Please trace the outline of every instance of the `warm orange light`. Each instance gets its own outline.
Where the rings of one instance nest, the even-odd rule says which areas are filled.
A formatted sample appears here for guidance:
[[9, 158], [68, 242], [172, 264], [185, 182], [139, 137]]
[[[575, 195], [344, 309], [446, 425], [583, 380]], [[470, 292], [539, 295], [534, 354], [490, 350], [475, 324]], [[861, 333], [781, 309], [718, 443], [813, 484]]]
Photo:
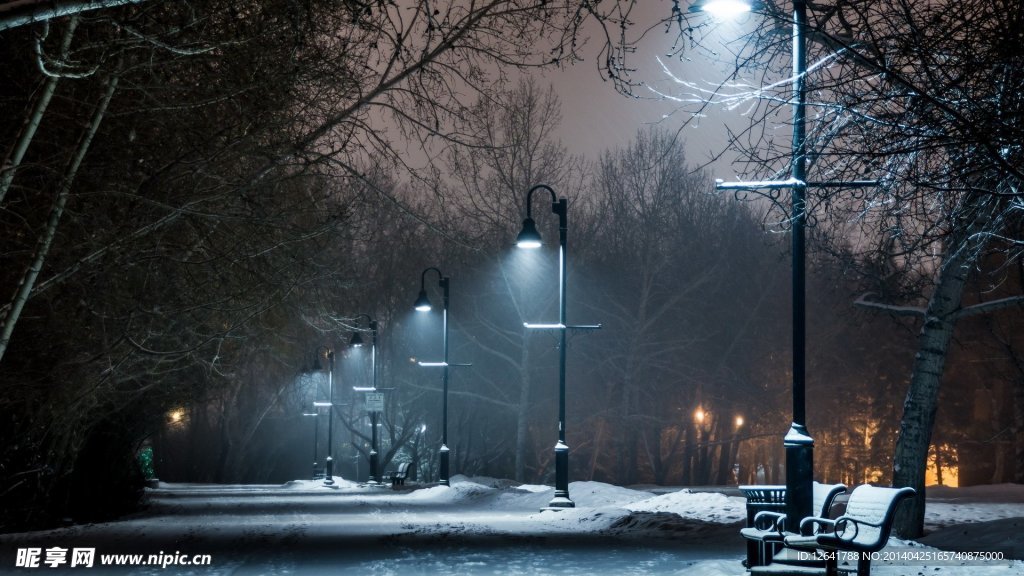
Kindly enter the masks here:
[[737, 415], [735, 418], [735, 425], [738, 429], [739, 428], [743, 426], [745, 421], [742, 415]]
[[706, 416], [706, 412], [702, 408], [698, 408], [694, 414], [695, 421], [699, 424], [704, 423]]
[[940, 448], [947, 456], [941, 464], [937, 460], [936, 446], [932, 446], [929, 451], [929, 456], [927, 462], [925, 485], [940, 485], [950, 487], [959, 487], [959, 466], [956, 462], [958, 459], [958, 451], [953, 447], [948, 444], [943, 444]]
[[185, 416], [185, 412], [183, 408], [176, 408], [168, 413], [168, 417], [169, 421], [173, 424], [177, 424], [183, 421]]

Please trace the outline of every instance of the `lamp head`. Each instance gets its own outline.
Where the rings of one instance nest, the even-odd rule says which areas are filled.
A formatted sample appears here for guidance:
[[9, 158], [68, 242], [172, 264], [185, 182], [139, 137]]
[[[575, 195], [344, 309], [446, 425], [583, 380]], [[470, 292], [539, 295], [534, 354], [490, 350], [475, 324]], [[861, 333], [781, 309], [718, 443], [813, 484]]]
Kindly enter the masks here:
[[689, 12], [705, 12], [710, 14], [715, 18], [723, 20], [735, 18], [743, 14], [750, 12], [755, 9], [755, 2], [751, 0], [699, 0], [689, 7]]
[[518, 247], [532, 249], [539, 248], [542, 244], [541, 236], [536, 227], [535, 221], [529, 217], [524, 220], [522, 229], [517, 238], [516, 243]]
[[364, 344], [364, 342], [359, 331], [353, 333], [349, 343], [353, 347], [362, 347]]
[[426, 312], [431, 310], [432, 306], [425, 289], [421, 289], [417, 298], [414, 305], [415, 310], [422, 312]]

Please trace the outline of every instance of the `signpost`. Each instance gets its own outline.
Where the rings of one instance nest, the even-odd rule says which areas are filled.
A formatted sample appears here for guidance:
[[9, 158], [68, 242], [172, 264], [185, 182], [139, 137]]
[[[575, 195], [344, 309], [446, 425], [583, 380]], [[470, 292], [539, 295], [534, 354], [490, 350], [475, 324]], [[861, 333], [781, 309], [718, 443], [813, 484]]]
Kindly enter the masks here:
[[371, 413], [376, 412], [383, 412], [384, 408], [384, 392], [367, 392], [365, 399], [365, 407], [366, 411]]

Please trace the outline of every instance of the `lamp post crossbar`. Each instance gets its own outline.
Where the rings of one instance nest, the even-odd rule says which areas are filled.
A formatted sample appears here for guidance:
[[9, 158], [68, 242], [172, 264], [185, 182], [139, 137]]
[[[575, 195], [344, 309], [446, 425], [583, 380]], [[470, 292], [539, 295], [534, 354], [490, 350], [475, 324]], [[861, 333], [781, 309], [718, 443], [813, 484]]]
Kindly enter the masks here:
[[789, 179], [785, 180], [753, 181], [730, 181], [716, 180], [715, 184], [716, 190], [754, 190], [785, 189], [799, 187], [806, 189], [813, 188], [861, 188], [878, 186], [881, 182], [874, 180], [807, 182]]
[[542, 324], [524, 323], [524, 327], [529, 329], [546, 330], [593, 330], [602, 328], [602, 324], [584, 325], [575, 325], [553, 324]]

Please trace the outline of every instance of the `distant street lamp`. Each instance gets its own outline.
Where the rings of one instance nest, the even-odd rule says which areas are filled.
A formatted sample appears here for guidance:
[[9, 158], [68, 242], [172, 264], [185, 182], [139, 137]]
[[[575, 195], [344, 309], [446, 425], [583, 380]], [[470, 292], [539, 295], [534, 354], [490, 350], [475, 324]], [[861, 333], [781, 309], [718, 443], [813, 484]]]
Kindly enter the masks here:
[[326, 466], [325, 473], [324, 484], [328, 486], [332, 486], [336, 483], [333, 479], [334, 472], [333, 465], [333, 423], [335, 418], [334, 409], [333, 379], [334, 369], [334, 350], [326, 346], [318, 349], [318, 357], [320, 351], [325, 351], [328, 362], [328, 382], [329, 384], [328, 403], [314, 403], [315, 406], [322, 406], [325, 404], [328, 408], [328, 442], [327, 455], [325, 460]]
[[565, 393], [567, 334], [568, 329], [598, 329], [601, 325], [586, 325], [568, 326], [566, 313], [567, 293], [566, 281], [567, 263], [567, 198], [558, 199], [552, 188], [541, 183], [529, 189], [526, 198], [526, 217], [521, 231], [517, 237], [517, 246], [526, 249], [536, 249], [542, 245], [542, 238], [532, 217], [531, 201], [534, 192], [543, 189], [550, 194], [552, 201], [552, 212], [559, 216], [559, 322], [555, 324], [539, 324], [523, 323], [527, 329], [537, 329], [558, 330], [560, 334], [559, 345], [559, 410], [558, 441], [554, 447], [556, 470], [554, 498], [549, 502], [548, 508], [555, 509], [576, 506], [569, 496], [568, 483], [568, 464], [569, 448], [565, 441], [566, 437], [565, 415], [566, 397]]
[[697, 424], [702, 427], [704, 426], [707, 418], [707, 412], [703, 408], [699, 407], [694, 411], [694, 419]]
[[319, 467], [318, 464], [318, 433], [319, 429], [318, 420], [319, 412], [315, 412], [311, 413], [302, 413], [304, 417], [313, 417], [314, 438], [313, 449], [312, 479], [316, 481]]
[[[804, 33], [807, 26], [807, 0], [792, 0], [792, 44], [793, 48], [791, 176], [788, 180], [753, 182], [731, 182], [715, 181], [718, 190], [766, 190], [787, 188], [791, 190], [792, 284], [792, 387], [793, 417], [792, 424], [784, 439], [786, 454], [786, 502], [787, 526], [796, 527], [803, 518], [811, 515], [813, 494], [813, 440], [806, 426], [806, 412], [805, 373], [806, 369], [805, 260], [806, 207], [805, 194], [807, 188], [847, 188], [876, 186], [876, 181], [828, 182], [807, 182], [806, 109], [807, 41]], [[718, 17], [729, 17], [752, 11], [759, 5], [753, 0], [697, 0], [690, 8], [690, 12], [706, 12]]]
[[[368, 322], [368, 328], [372, 334], [371, 355], [371, 387], [353, 387], [353, 391], [373, 393], [378, 393], [376, 358], [378, 339], [378, 322], [367, 314], [360, 314], [354, 318], [357, 322], [362, 318], [366, 318]], [[369, 410], [371, 419], [371, 445], [369, 457], [370, 474], [368, 484], [380, 484], [379, 472], [378, 439], [377, 423], [379, 411], [375, 410]], [[350, 341], [350, 347], [363, 347], [364, 343], [357, 325], [357, 329], [353, 334]]]
[[471, 366], [471, 364], [449, 364], [448, 312], [450, 296], [449, 291], [450, 278], [445, 276], [437, 267], [427, 267], [421, 274], [421, 289], [414, 305], [415, 310], [422, 312], [429, 312], [432, 307], [426, 291], [425, 280], [426, 274], [430, 271], [437, 272], [439, 279], [439, 286], [442, 290], [443, 346], [443, 362], [417, 362], [422, 367], [443, 367], [442, 435], [442, 441], [439, 453], [439, 484], [446, 486], [450, 485], [449, 478], [449, 453], [447, 431], [448, 433], [448, 402], [449, 366]]
[[321, 362], [321, 355], [327, 357], [328, 367], [327, 371], [328, 391], [328, 402], [314, 401], [313, 406], [317, 408], [328, 408], [327, 429], [327, 456], [325, 460], [327, 464], [324, 477], [324, 484], [328, 486], [334, 486], [334, 350], [329, 346], [319, 346], [316, 350], [316, 360], [312, 367], [311, 372], [318, 372], [323, 370], [324, 366]]

